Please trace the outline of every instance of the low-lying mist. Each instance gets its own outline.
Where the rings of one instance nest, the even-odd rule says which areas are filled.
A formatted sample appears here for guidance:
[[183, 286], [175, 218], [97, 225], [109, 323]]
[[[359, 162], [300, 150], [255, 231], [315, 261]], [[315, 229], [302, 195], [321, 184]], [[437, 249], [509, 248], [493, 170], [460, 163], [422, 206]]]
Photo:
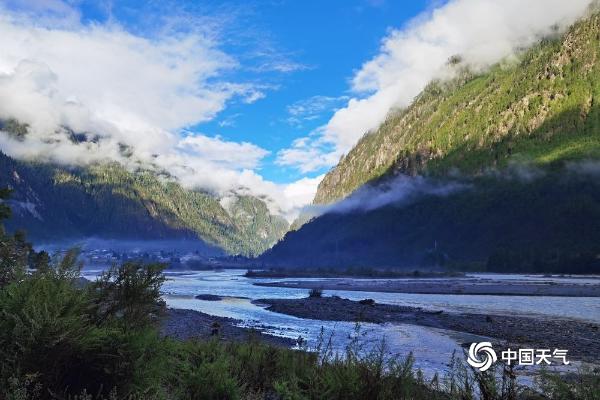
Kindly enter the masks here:
[[[415, 202], [426, 196], [445, 197], [466, 190], [476, 190], [478, 182], [484, 181], [503, 181], [507, 180], [524, 183], [531, 183], [548, 175], [546, 169], [532, 164], [522, 163], [512, 163], [503, 169], [488, 169], [477, 175], [462, 174], [457, 171], [450, 171], [445, 177], [435, 177], [420, 175], [414, 176], [400, 175], [378, 183], [366, 184], [347, 197], [335, 203], [327, 205], [312, 205], [304, 209], [304, 214], [314, 217], [330, 213], [340, 214], [371, 211], [386, 206], [403, 207]], [[580, 177], [600, 176], [600, 162], [589, 160], [584, 161], [567, 163], [558, 175], [565, 179], [572, 179]]]
[[430, 195], [443, 197], [461, 190], [467, 189], [470, 184], [456, 180], [445, 181], [419, 176], [412, 177], [404, 175], [400, 175], [392, 180], [375, 186], [367, 185], [360, 188], [352, 195], [332, 205], [325, 207], [322, 213], [344, 213], [366, 211], [370, 211], [387, 205], [402, 206], [410, 203], [425, 195]]
[[82, 250], [109, 250], [117, 252], [138, 253], [162, 251], [184, 253], [197, 253], [200, 255], [208, 257], [225, 255], [223, 250], [206, 243], [199, 239], [165, 239], [147, 240], [125, 239], [111, 239], [95, 237], [80, 238], [64, 240], [53, 242], [39, 243], [34, 246], [37, 251], [44, 250], [51, 253], [71, 248], [78, 248]]

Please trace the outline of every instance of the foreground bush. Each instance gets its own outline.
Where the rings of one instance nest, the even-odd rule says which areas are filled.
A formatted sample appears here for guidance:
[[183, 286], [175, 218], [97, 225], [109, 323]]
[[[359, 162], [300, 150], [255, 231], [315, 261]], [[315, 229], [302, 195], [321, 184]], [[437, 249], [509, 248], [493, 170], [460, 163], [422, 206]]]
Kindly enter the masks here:
[[[142, 378], [162, 348], [156, 330], [149, 325], [139, 325], [137, 330], [130, 331], [122, 328], [117, 308], [104, 322], [97, 319], [97, 309], [110, 299], [98, 299], [96, 287], [78, 288], [76, 283], [79, 273], [75, 253], [69, 253], [60, 263], [42, 268], [30, 275], [6, 285], [0, 293], [0, 388], [14, 386], [16, 382], [28, 382], [29, 386], [33, 385], [41, 398], [59, 397], [86, 391], [104, 396], [117, 388], [128, 391], [138, 388], [138, 378]], [[156, 303], [157, 298], [144, 298], [135, 307], [148, 307], [148, 303]], [[130, 285], [117, 281], [118, 290], [127, 292]]]

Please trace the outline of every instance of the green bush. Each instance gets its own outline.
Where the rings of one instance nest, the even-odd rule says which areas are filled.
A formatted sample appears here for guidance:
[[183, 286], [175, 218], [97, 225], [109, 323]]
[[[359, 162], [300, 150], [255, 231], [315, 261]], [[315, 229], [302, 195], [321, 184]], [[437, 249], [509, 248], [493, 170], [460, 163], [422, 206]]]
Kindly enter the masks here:
[[165, 265], [159, 264], [144, 264], [137, 262], [127, 262], [119, 267], [114, 266], [102, 274], [89, 288], [95, 307], [94, 313], [98, 323], [104, 323], [110, 321], [121, 323], [128, 328], [136, 328], [146, 326], [157, 319], [164, 304], [161, 298], [160, 289], [164, 279], [163, 270]]
[[[78, 393], [86, 389], [91, 393], [106, 393], [118, 386], [126, 388], [135, 383], [135, 374], [148, 368], [141, 363], [152, 357], [158, 337], [156, 332], [140, 330], [132, 333], [125, 332], [110, 324], [95, 324], [91, 313], [93, 303], [87, 291], [76, 288], [74, 279], [76, 272], [67, 269], [64, 261], [56, 267], [38, 271], [20, 282], [13, 282], [0, 291], [0, 378], [5, 388], [11, 380], [33, 378], [36, 384], [43, 388], [43, 393], [68, 394]], [[147, 343], [148, 339], [154, 340], [152, 344]]]
[[538, 377], [537, 382], [544, 394], [550, 398], [555, 399], [563, 399], [600, 400], [600, 368], [596, 367], [594, 369], [584, 367], [578, 373], [574, 373], [563, 376], [550, 373], [545, 371]]

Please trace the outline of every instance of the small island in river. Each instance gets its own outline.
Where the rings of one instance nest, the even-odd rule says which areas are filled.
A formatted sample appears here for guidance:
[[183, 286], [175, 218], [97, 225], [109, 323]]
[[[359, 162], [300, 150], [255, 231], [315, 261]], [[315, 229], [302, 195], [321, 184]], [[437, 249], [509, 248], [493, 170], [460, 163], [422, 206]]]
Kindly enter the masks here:
[[430, 294], [485, 295], [533, 296], [600, 297], [600, 278], [594, 278], [592, 283], [586, 283], [582, 278], [579, 283], [568, 279], [539, 277], [529, 280], [516, 280], [496, 279], [491, 276], [486, 278], [462, 277], [437, 279], [433, 278], [405, 279], [367, 279], [345, 278], [328, 278], [309, 280], [291, 280], [268, 282], [256, 282], [255, 285], [262, 286], [294, 288], [332, 290]]

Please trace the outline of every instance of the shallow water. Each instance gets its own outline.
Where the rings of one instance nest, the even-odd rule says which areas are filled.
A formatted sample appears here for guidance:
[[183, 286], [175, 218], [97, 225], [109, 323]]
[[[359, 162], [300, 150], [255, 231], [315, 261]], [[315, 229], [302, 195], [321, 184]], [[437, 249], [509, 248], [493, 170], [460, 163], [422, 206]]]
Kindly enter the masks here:
[[364, 350], [374, 349], [381, 345], [383, 337], [385, 339], [385, 347], [387, 355], [398, 355], [405, 358], [411, 351], [416, 359], [416, 366], [428, 372], [444, 369], [454, 351], [462, 352], [457, 340], [441, 331], [405, 324], [386, 324], [382, 325], [362, 323], [357, 333], [355, 324], [348, 322], [336, 322], [304, 319], [272, 312], [252, 303], [247, 299], [237, 299], [227, 298], [220, 302], [204, 301], [182, 296], [166, 296], [168, 307], [197, 310], [214, 315], [236, 318], [243, 321], [242, 326], [256, 328], [266, 333], [298, 339], [299, 335], [305, 340], [309, 348], [314, 350], [320, 341], [324, 347], [331, 338], [331, 347], [333, 351], [343, 353], [346, 346], [350, 345], [352, 338], [359, 338], [358, 343]]
[[[583, 297], [515, 296], [426, 294], [392, 293], [360, 291], [326, 290], [325, 295], [335, 295], [353, 300], [371, 298], [380, 303], [411, 306], [451, 312], [473, 312], [495, 314], [509, 314], [540, 315], [552, 317], [569, 318], [600, 322], [600, 298]], [[165, 294], [178, 295], [216, 294], [224, 296], [245, 297], [252, 299], [271, 298], [301, 298], [307, 295], [306, 289], [257, 286], [252, 283], [261, 282], [314, 280], [314, 278], [274, 279], [258, 279], [244, 278], [244, 270], [225, 270], [221, 271], [168, 272], [169, 281], [164, 286]], [[538, 276], [476, 274], [472, 279], [517, 280], [523, 281], [545, 279]], [[600, 285], [600, 279], [584, 279], [572, 278], [575, 283], [586, 284], [590, 281]]]
[[[303, 337], [309, 348], [315, 349], [322, 331], [326, 342], [331, 337], [334, 350], [342, 352], [356, 335], [354, 323], [302, 319], [269, 311], [251, 301], [263, 298], [301, 298], [307, 295], [306, 289], [257, 286], [252, 283], [280, 281], [285, 279], [245, 279], [243, 270], [223, 270], [219, 271], [166, 271], [167, 280], [163, 286], [164, 297], [169, 307], [196, 310], [212, 315], [238, 319], [242, 321], [241, 326], [253, 327], [271, 334], [293, 338]], [[552, 297], [411, 294], [332, 290], [327, 290], [324, 295], [335, 295], [353, 300], [371, 298], [380, 303], [414, 306], [451, 312], [474, 312], [494, 314], [525, 314], [578, 319], [600, 322], [600, 298], [576, 298]], [[391, 323], [381, 325], [362, 323], [358, 333], [362, 346], [372, 348], [380, 344], [384, 337], [388, 353], [406, 357], [411, 351], [415, 357], [415, 366], [422, 369], [427, 376], [445, 371], [454, 351], [462, 358], [461, 343], [480, 341], [480, 337], [461, 333], [412, 325]], [[469, 277], [473, 279], [519, 280], [566, 279], [519, 275], [493, 275], [480, 274]], [[211, 294], [225, 296], [222, 301], [209, 301], [194, 299], [197, 294]], [[587, 284], [600, 282], [594, 278], [584, 279], [572, 278], [576, 283]], [[97, 274], [98, 270], [85, 270], [85, 275], [91, 279]]]

